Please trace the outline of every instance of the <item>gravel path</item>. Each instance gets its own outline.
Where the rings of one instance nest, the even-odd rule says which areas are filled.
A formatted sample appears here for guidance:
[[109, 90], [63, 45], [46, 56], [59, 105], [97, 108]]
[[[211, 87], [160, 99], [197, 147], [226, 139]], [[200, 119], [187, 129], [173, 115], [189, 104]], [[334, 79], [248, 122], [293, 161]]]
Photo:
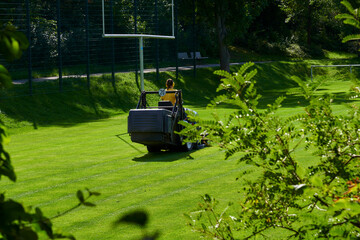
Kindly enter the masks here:
[[[34, 82], [42, 82], [47, 81], [58, 80], [58, 76], [54, 76], [56, 77], [52, 77], [34, 78], [31, 80]], [[203, 64], [201, 65], [197, 65], [196, 68], [209, 68], [218, 67], [221, 65], [217, 64]], [[88, 76], [85, 74], [81, 75], [69, 75], [63, 76], [64, 80], [66, 78], [85, 78]], [[172, 71], [176, 71], [176, 67], [167, 67], [163, 68], [159, 68], [160, 73], [161, 72]], [[182, 67], [178, 67], [179, 71], [193, 70], [194, 66], [180, 66]], [[28, 82], [28, 79], [24, 79], [20, 80], [13, 80], [13, 84], [24, 84]], [[156, 68], [153, 68], [149, 69], [144, 69], [144, 73], [147, 73], [156, 72]], [[100, 76], [106, 74], [111, 74], [111, 72], [108, 72], [104, 73], [98, 73], [90, 74], [90, 76]], [[237, 63], [230, 63], [231, 67], [233, 65], [241, 65], [245, 63], [246, 62], [239, 62]], [[263, 61], [259, 62], [253, 62], [257, 64], [262, 63], [267, 63], [272, 61]], [[114, 72], [117, 73], [127, 73], [132, 71], [124, 71], [122, 72]]]

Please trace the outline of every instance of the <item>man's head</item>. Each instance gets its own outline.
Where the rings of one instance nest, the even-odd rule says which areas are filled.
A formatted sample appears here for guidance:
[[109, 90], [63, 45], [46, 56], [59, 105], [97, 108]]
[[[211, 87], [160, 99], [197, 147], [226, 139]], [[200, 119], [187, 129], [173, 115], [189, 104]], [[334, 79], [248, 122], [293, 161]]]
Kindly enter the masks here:
[[167, 79], [166, 83], [166, 87], [169, 89], [169, 88], [173, 88], [174, 87], [174, 83], [172, 79]]

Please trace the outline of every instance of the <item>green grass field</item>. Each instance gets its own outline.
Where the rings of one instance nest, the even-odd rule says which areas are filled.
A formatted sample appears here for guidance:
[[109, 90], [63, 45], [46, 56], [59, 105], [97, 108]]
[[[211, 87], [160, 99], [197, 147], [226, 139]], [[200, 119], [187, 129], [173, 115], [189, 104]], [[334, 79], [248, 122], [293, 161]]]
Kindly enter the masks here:
[[[76, 190], [88, 188], [102, 194], [89, 200], [98, 206], [91, 208], [81, 207], [61, 217], [54, 220], [55, 227], [72, 234], [79, 239], [135, 239], [142, 234], [141, 228], [131, 225], [120, 225], [114, 228], [113, 223], [119, 216], [132, 210], [141, 209], [150, 213], [149, 232], [160, 230], [160, 239], [200, 239], [199, 235], [186, 226], [186, 220], [183, 214], [193, 211], [196, 207], [201, 195], [209, 193], [225, 204], [240, 198], [241, 180], [235, 181], [241, 172], [249, 167], [244, 164], [237, 164], [237, 156], [225, 161], [223, 152], [216, 146], [186, 153], [163, 152], [149, 155], [144, 146], [131, 142], [127, 133], [127, 111], [137, 104], [138, 90], [130, 75], [118, 75], [117, 85], [113, 87], [106, 77], [96, 79], [90, 94], [82, 90], [62, 94], [42, 95], [12, 99], [6, 99], [0, 103], [1, 119], [7, 125], [11, 135], [11, 143], [6, 147], [11, 155], [18, 179], [15, 184], [4, 178], [0, 184], [0, 191], [6, 191], [7, 196], [34, 207], [40, 207], [50, 217], [68, 209], [77, 204]], [[297, 88], [289, 78], [294, 74], [309, 82], [310, 64], [325, 63], [320, 61], [278, 62], [257, 65], [259, 72], [256, 77], [260, 91], [263, 97], [259, 107], [264, 107], [278, 97]], [[183, 72], [175, 87], [184, 91], [185, 105], [196, 111], [204, 118], [210, 118], [210, 112], [204, 107], [216, 94], [218, 79], [212, 75], [213, 69], [200, 69], [195, 80], [191, 71]], [[334, 108], [337, 114], [347, 111], [343, 104], [355, 101], [344, 98], [351, 85], [347, 69], [318, 69], [315, 77], [328, 79], [321, 89], [320, 93], [332, 93], [336, 97]], [[303, 110], [305, 104], [303, 99], [297, 95], [289, 95], [279, 113], [283, 116], [289, 116]], [[145, 88], [150, 90], [163, 87], [166, 78], [174, 77], [174, 73], [161, 73], [162, 82], [155, 82], [155, 74], [147, 74]], [[216, 111], [221, 115], [227, 115], [232, 111], [231, 107], [219, 107]], [[326, 64], [333, 64], [337, 61], [326, 61]], [[355, 77], [359, 70], [353, 70]], [[282, 238], [276, 234], [276, 239]]]

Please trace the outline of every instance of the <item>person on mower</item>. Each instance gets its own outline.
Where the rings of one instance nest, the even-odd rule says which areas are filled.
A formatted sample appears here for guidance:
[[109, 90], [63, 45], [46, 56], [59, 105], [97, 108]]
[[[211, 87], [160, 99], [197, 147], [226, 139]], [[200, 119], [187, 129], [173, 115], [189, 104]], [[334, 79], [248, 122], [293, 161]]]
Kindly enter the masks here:
[[[170, 101], [174, 106], [176, 101], [175, 94], [176, 93], [166, 93], [165, 95], [161, 97], [161, 100], [164, 101]], [[174, 89], [174, 85], [175, 85], [174, 81], [171, 79], [167, 79], [166, 84], [166, 91], [176, 91], [176, 89]]]

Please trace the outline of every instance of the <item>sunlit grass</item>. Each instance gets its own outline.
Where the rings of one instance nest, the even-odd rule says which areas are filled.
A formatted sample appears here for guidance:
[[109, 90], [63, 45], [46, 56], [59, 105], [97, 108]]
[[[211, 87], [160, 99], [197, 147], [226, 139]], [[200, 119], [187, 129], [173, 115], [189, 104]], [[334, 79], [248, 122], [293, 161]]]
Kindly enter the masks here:
[[333, 51], [323, 50], [325, 57], [329, 59], [349, 59], [356, 58], [357, 56], [357, 54], [353, 53], [341, 52]]
[[[139, 90], [132, 74], [118, 74], [115, 89], [109, 76], [94, 78], [90, 93], [79, 86], [76, 91], [59, 94], [44, 94], [4, 100], [0, 105], [2, 111], [1, 118], [10, 129], [12, 134], [11, 143], [6, 148], [10, 152], [18, 178], [15, 184], [5, 179], [0, 182], [0, 191], [6, 191], [7, 196], [34, 207], [41, 207], [47, 216], [53, 216], [77, 204], [75, 192], [86, 187], [91, 190], [101, 192], [101, 196], [92, 198], [92, 202], [98, 205], [94, 208], [80, 208], [53, 221], [56, 227], [73, 234], [79, 239], [133, 239], [142, 234], [140, 229], [132, 225], [124, 225], [114, 228], [112, 224], [120, 215], [135, 209], [143, 209], [150, 214], [149, 231], [161, 231], [161, 239], [199, 239], [199, 235], [186, 226], [186, 220], [182, 214], [195, 210], [202, 194], [209, 193], [224, 205], [231, 201], [241, 200], [242, 194], [238, 192], [244, 183], [241, 179], [236, 181], [241, 172], [249, 168], [245, 163], [237, 164], [237, 155], [225, 161], [223, 150], [213, 147], [187, 153], [162, 152], [157, 154], [148, 154], [144, 146], [132, 143], [127, 133], [127, 111], [135, 106], [138, 100]], [[306, 103], [299, 94], [286, 95], [289, 89], [296, 93], [296, 87], [291, 78], [292, 74], [310, 82], [309, 65], [323, 63], [317, 60], [301, 62], [280, 62], [255, 65], [259, 72], [256, 78], [260, 93], [264, 96], [260, 101], [259, 109], [263, 109], [281, 95], [288, 96], [278, 114], [284, 118], [303, 111]], [[192, 72], [182, 72], [175, 88], [183, 89], [185, 105], [198, 112], [201, 117], [210, 119], [213, 112], [225, 117], [235, 110], [232, 106], [221, 106], [214, 110], [204, 108], [215, 95], [219, 79], [212, 74], [213, 69], [200, 69], [195, 79]], [[346, 96], [351, 85], [347, 71], [335, 69], [323, 69], [316, 73], [316, 77], [327, 79], [321, 87], [320, 92], [334, 94], [334, 110], [336, 114], [344, 114], [347, 110], [343, 104], [359, 104]], [[146, 74], [146, 90], [155, 90], [163, 87], [166, 79], [170, 77], [175, 78], [175, 73], [161, 73], [161, 81], [156, 81], [155, 74]], [[306, 157], [306, 151], [300, 148], [295, 155], [305, 159], [303, 164], [311, 164], [311, 158]], [[275, 233], [273, 239], [280, 239], [285, 237]], [[49, 87], [52, 83], [44, 83], [43, 87]], [[250, 178], [257, 177], [255, 172]], [[237, 67], [231, 67], [235, 72]]]

